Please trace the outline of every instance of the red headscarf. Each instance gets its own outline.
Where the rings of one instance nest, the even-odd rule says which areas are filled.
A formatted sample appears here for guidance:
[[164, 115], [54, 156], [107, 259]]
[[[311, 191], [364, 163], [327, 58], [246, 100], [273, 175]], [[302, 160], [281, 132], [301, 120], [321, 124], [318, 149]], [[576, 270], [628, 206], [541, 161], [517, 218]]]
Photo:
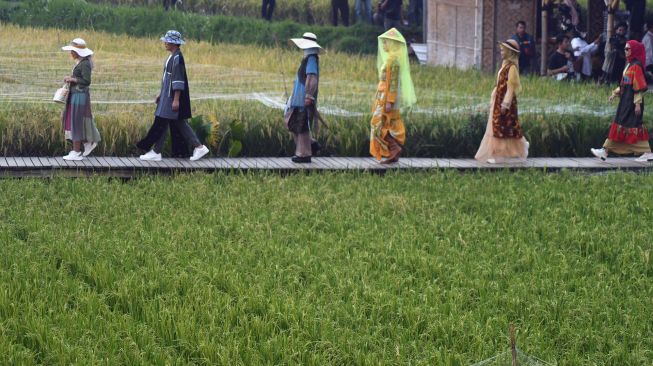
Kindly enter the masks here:
[[643, 44], [635, 40], [631, 40], [627, 42], [631, 49], [630, 55], [627, 59], [627, 62], [630, 63], [634, 60], [639, 61], [644, 68], [646, 64], [646, 53], [645, 48]]

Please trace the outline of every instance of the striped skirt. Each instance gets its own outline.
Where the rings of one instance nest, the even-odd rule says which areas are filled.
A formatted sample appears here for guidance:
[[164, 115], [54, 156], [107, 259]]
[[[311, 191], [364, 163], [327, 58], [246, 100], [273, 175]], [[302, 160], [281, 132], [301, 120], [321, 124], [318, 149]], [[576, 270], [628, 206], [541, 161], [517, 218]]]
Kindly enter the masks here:
[[83, 92], [71, 90], [63, 114], [63, 125], [66, 139], [74, 141], [93, 142], [99, 142], [101, 138], [92, 115], [90, 95], [88, 90]]

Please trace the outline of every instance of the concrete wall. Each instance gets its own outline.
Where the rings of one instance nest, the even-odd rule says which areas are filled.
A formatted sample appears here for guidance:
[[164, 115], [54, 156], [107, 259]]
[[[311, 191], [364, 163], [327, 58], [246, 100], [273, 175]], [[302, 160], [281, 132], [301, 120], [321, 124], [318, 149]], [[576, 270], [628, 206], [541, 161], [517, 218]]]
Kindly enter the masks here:
[[483, 0], [428, 0], [427, 9], [428, 22], [427, 35], [428, 63], [434, 65], [456, 66], [462, 68], [479, 67], [481, 60], [480, 23], [480, 5]]
[[527, 22], [529, 33], [534, 34], [536, 23], [536, 0], [427, 0], [427, 15], [428, 21], [427, 32], [428, 64], [454, 66], [461, 68], [479, 68], [488, 72], [494, 72], [500, 62], [500, 56], [497, 42], [506, 40], [514, 34], [515, 24], [519, 19]]

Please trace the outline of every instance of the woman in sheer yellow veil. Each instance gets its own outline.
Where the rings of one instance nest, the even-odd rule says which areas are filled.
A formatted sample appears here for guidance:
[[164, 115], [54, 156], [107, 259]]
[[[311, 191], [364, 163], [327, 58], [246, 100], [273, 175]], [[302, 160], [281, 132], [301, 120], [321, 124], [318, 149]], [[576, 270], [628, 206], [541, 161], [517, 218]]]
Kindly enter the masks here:
[[416, 101], [415, 91], [411, 77], [406, 42], [404, 38], [397, 29], [393, 28], [378, 37], [378, 49], [377, 66], [379, 77], [379, 81], [375, 98], [372, 108], [371, 130], [370, 137], [370, 154], [378, 160], [387, 158], [380, 163], [384, 164], [397, 162], [402, 151], [406, 136], [404, 123], [400, 114], [402, 109], [412, 108]]

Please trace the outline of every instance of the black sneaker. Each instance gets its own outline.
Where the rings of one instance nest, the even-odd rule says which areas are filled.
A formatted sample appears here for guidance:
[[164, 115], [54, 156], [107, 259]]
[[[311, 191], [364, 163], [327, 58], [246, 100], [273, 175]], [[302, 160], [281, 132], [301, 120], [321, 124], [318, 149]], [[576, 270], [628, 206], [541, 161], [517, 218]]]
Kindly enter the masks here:
[[295, 163], [311, 163], [311, 158], [310, 156], [304, 157], [294, 156], [290, 159]]

